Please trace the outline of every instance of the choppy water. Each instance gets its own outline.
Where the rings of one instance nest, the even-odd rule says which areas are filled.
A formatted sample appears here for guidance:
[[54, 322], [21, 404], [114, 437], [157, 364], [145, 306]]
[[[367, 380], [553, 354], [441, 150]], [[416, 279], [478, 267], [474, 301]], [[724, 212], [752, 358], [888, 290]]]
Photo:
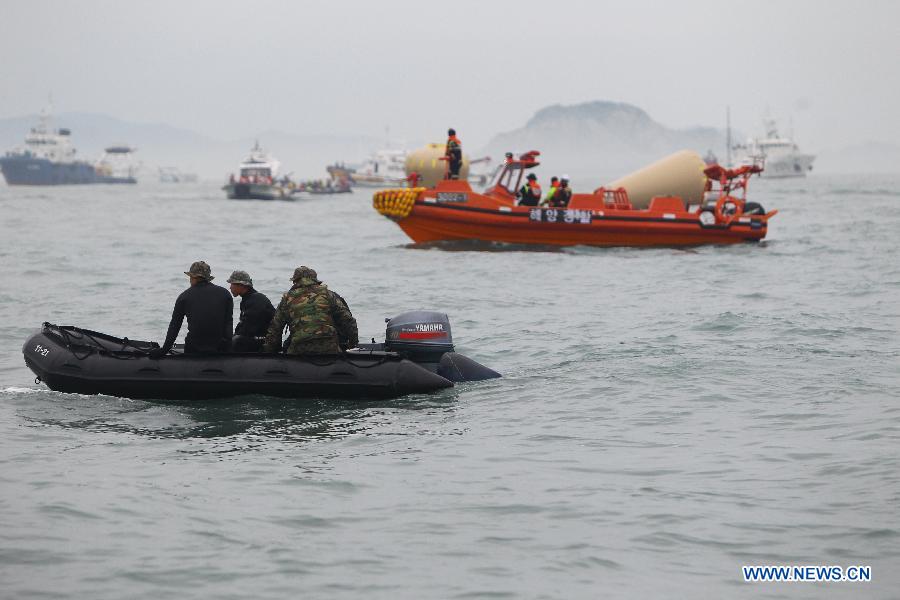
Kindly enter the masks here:
[[[0, 345], [0, 598], [395, 598], [898, 597], [900, 549], [900, 177], [813, 177], [805, 181], [753, 182], [753, 198], [780, 211], [764, 244], [692, 249], [572, 249], [554, 252], [412, 250], [400, 229], [371, 210], [369, 193], [285, 203], [226, 202], [214, 185], [0, 190]], [[140, 338], [162, 340], [174, 299], [187, 283], [182, 273], [197, 258], [207, 260], [222, 283], [232, 269], [248, 269], [260, 290], [277, 299], [295, 265], [308, 264], [349, 301], [365, 338], [383, 336], [383, 318], [407, 309], [432, 308], [449, 312], [458, 349], [506, 375], [502, 380], [464, 385], [440, 394], [369, 404], [251, 399], [187, 406], [52, 393], [34, 382], [19, 353], [24, 339], [45, 320]], [[871, 583], [744, 584], [740, 568], [746, 564], [872, 565]]]

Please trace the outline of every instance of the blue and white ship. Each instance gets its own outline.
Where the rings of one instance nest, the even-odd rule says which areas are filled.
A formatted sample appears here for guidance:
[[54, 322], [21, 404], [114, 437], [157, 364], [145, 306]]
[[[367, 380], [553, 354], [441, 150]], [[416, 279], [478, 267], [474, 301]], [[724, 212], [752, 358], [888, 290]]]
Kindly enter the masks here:
[[134, 166], [129, 163], [133, 149], [126, 146], [107, 147], [104, 157], [95, 164], [76, 158], [76, 149], [72, 146], [70, 130], [65, 128], [53, 129], [50, 114], [46, 110], [41, 113], [38, 125], [32, 128], [25, 138], [25, 145], [9, 151], [0, 160], [0, 168], [8, 185], [26, 185], [45, 186], [50, 185], [136, 183]]

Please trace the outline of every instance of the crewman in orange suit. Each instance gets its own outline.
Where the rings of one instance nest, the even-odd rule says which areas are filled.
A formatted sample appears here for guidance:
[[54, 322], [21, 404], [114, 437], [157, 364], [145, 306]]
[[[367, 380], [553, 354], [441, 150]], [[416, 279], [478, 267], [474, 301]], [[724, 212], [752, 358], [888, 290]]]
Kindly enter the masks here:
[[455, 129], [451, 128], [448, 131], [448, 138], [445, 151], [445, 157], [449, 164], [448, 169], [447, 178], [453, 180], [459, 179], [459, 173], [462, 163], [462, 156], [461, 141], [457, 138]]

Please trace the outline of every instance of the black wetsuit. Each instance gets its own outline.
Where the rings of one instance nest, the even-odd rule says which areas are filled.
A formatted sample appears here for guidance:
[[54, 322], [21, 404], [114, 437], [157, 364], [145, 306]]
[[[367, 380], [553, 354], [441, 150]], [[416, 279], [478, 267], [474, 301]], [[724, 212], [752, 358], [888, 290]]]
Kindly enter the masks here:
[[205, 353], [228, 352], [231, 346], [233, 300], [231, 294], [225, 289], [206, 281], [201, 281], [187, 289], [177, 298], [165, 341], [162, 348], [165, 353], [172, 348], [179, 332], [185, 315], [188, 322], [188, 332], [185, 339], [185, 353]]
[[263, 341], [275, 312], [275, 308], [267, 297], [251, 287], [248, 292], [241, 296], [240, 309], [240, 319], [234, 331], [233, 348], [234, 352], [257, 352], [261, 350]]

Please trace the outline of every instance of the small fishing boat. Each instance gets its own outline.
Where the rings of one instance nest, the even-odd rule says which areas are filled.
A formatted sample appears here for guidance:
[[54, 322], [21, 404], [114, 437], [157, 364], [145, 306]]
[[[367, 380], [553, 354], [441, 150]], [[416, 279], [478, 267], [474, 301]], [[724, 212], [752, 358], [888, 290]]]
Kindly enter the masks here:
[[336, 181], [330, 180], [325, 181], [319, 180], [315, 180], [302, 183], [298, 185], [294, 193], [306, 193], [312, 195], [327, 195], [352, 193], [353, 189], [347, 179], [343, 179]]
[[194, 173], [183, 171], [177, 167], [170, 166], [168, 167], [158, 167], [159, 182], [164, 183], [195, 183], [198, 181], [198, 177], [196, 173]]
[[472, 381], [501, 377], [498, 373], [454, 351], [448, 315], [429, 311], [411, 311], [388, 320], [385, 343], [362, 344], [337, 356], [300, 356], [260, 353], [185, 354], [179, 345], [172, 354], [158, 359], [150, 358], [149, 351], [159, 346], [153, 342], [130, 340], [72, 326], [60, 326], [46, 323], [24, 343], [23, 353], [26, 364], [36, 375], [36, 382], [44, 382], [52, 390], [71, 393], [100, 394], [139, 399], [190, 400], [221, 398], [245, 395], [261, 395], [288, 398], [391, 398], [410, 394], [429, 393], [453, 386], [455, 382]]
[[431, 188], [420, 187], [385, 190], [374, 194], [373, 205], [378, 212], [394, 221], [416, 243], [469, 240], [515, 244], [565, 246], [578, 245], [601, 246], [688, 246], [706, 244], [730, 244], [761, 240], [766, 236], [768, 220], [778, 211], [765, 212], [759, 204], [745, 200], [749, 178], [763, 169], [753, 164], [730, 170], [717, 164], [706, 166], [697, 154], [679, 153], [645, 169], [646, 173], [667, 175], [663, 178], [646, 176], [662, 189], [677, 189], [671, 176], [674, 164], [676, 180], [686, 171], [695, 184], [696, 193], [680, 195], [643, 193], [647, 203], [633, 204], [627, 187], [638, 190], [641, 178], [633, 176], [626, 185], [596, 189], [591, 193], [574, 193], [566, 206], [519, 206], [516, 196], [528, 170], [538, 166], [539, 151], [531, 151], [516, 158], [509, 154], [484, 192], [475, 192], [466, 181], [443, 179]]
[[398, 185], [405, 181], [404, 165], [407, 154], [405, 150], [385, 148], [376, 151], [362, 164], [351, 166], [347, 166], [340, 164], [331, 165], [326, 168], [334, 180], [347, 179], [353, 186], [380, 187], [387, 185]]

